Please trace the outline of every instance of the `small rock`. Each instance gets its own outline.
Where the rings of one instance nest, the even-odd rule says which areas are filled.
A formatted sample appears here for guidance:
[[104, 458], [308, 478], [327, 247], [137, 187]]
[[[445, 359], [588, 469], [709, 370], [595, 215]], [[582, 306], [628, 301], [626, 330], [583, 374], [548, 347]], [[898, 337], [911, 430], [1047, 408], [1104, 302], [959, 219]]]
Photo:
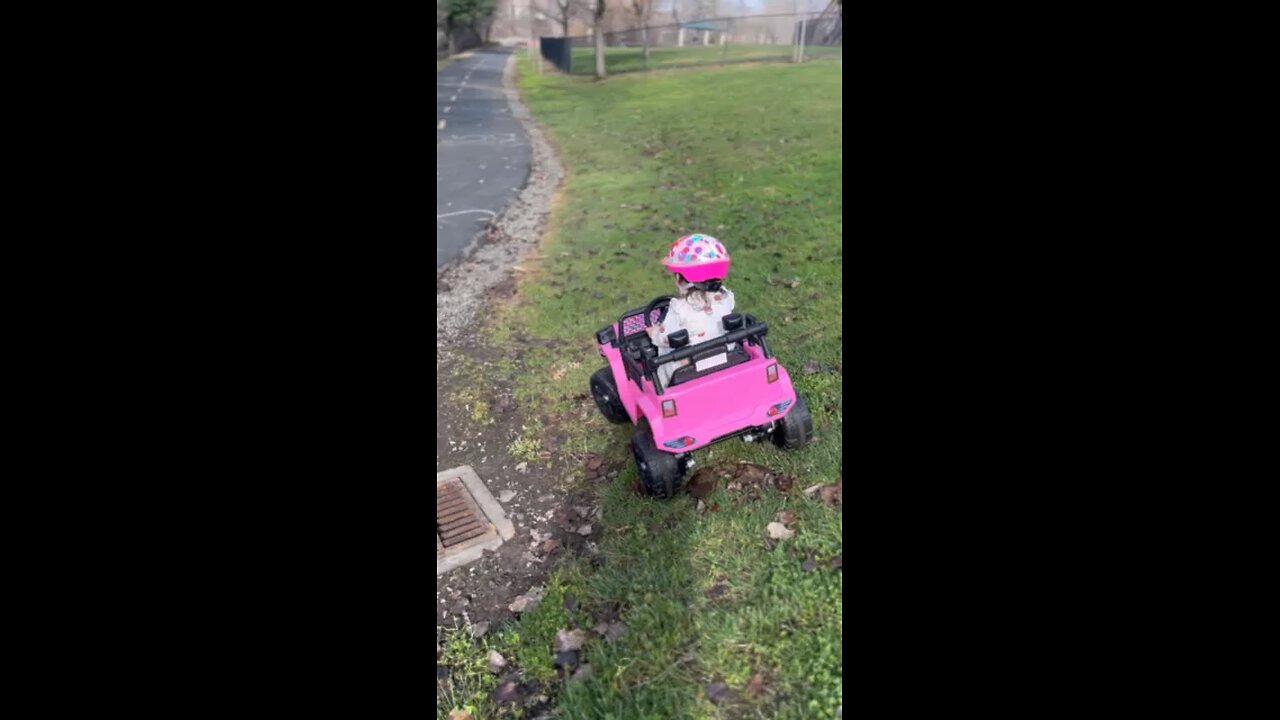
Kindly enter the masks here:
[[795, 532], [789, 529], [781, 523], [776, 522], [768, 523], [767, 530], [769, 537], [775, 540], [784, 540], [794, 537]]
[[592, 525], [589, 523], [582, 526], [577, 529], [577, 533], [582, 536], [586, 537], [591, 535], [593, 530]]
[[507, 667], [508, 663], [502, 655], [496, 651], [491, 651], [488, 658], [489, 670], [495, 674], [499, 674], [501, 670]]
[[587, 664], [584, 664], [573, 673], [571, 680], [577, 682], [581, 682], [586, 680], [593, 676], [594, 673], [591, 665]]
[[566, 669], [574, 668], [578, 663], [578, 656], [577, 651], [571, 650], [556, 653], [554, 660], [555, 667]]
[[701, 515], [707, 513], [707, 506], [703, 500], [699, 499], [696, 506], [695, 510], [697, 514]]
[[477, 640], [485, 636], [489, 629], [489, 622], [481, 622], [474, 625], [472, 631], [472, 637]]
[[573, 630], [571, 631], [561, 630], [556, 633], [555, 644], [555, 649], [557, 652], [574, 651], [581, 649], [588, 637], [586, 632], [582, 630]]
[[528, 462], [521, 462], [514, 467], [519, 472], [523, 473], [527, 473]]
[[609, 626], [607, 622], [601, 622], [594, 626], [593, 630], [598, 634], [603, 636], [607, 633]]
[[574, 509], [579, 516], [584, 519], [590, 519], [594, 510], [588, 506], [575, 506]]
[[791, 511], [783, 511], [776, 514], [776, 519], [785, 525], [789, 526], [795, 523], [797, 519], [797, 517], [795, 513]]
[[501, 493], [499, 497], [499, 501], [503, 503], [507, 503], [516, 497], [517, 493], [513, 491], [508, 490]]

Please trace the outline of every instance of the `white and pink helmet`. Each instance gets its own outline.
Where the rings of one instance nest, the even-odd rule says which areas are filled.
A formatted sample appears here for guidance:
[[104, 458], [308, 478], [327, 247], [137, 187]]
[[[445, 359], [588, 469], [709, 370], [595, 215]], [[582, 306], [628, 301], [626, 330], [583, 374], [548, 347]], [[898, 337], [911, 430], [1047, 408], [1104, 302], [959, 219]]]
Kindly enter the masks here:
[[691, 283], [703, 282], [709, 280], [722, 280], [726, 278], [730, 267], [730, 257], [722, 243], [713, 237], [700, 234], [683, 236], [674, 243], [663, 261], [664, 266], [673, 273], [678, 273]]

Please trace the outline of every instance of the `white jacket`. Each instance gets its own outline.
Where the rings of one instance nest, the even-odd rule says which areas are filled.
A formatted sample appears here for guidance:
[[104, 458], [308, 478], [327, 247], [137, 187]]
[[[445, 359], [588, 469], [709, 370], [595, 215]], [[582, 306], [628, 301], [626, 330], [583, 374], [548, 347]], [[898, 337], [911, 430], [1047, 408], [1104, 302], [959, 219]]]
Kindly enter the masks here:
[[[674, 298], [670, 301], [667, 312], [661, 323], [649, 328], [650, 337], [658, 349], [659, 357], [671, 353], [669, 336], [681, 330], [687, 330], [689, 335], [689, 345], [696, 345], [726, 334], [722, 321], [723, 317], [733, 312], [735, 305], [733, 291], [723, 288], [717, 292], [705, 294], [710, 303], [704, 303], [700, 291], [685, 296]], [[687, 360], [662, 366], [659, 370], [660, 378], [665, 386], [668, 382], [678, 366], [689, 364]]]

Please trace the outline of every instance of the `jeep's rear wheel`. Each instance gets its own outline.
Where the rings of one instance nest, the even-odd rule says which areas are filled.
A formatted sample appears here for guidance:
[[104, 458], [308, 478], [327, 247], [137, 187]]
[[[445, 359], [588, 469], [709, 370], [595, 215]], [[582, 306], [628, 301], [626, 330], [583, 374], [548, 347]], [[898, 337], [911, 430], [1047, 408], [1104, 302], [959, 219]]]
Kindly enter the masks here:
[[795, 406], [783, 418], [773, 432], [773, 442], [779, 447], [786, 450], [795, 449], [807, 444], [812, 440], [813, 430], [812, 417], [803, 398], [797, 393]]
[[647, 422], [641, 419], [632, 440], [632, 449], [641, 483], [646, 493], [652, 496], [665, 499], [673, 497], [681, 487], [683, 479], [683, 471], [677, 457], [673, 454], [660, 451], [653, 440], [652, 433]]
[[602, 415], [611, 422], [616, 423], [628, 422], [630, 419], [620, 399], [615, 380], [609, 367], [604, 367], [596, 371], [592, 376], [590, 382], [591, 393]]

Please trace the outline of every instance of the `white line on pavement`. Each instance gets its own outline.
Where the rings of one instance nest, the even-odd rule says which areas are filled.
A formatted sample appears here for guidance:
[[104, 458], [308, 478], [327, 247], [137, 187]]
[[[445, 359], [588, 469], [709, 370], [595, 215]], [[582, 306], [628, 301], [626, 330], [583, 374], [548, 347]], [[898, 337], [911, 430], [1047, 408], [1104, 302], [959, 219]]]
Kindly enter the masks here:
[[469, 210], [459, 211], [442, 215], [437, 215], [437, 220], [461, 215], [472, 214], [484, 214], [495, 218], [497, 214], [492, 211], [476, 209], [477, 210]]

